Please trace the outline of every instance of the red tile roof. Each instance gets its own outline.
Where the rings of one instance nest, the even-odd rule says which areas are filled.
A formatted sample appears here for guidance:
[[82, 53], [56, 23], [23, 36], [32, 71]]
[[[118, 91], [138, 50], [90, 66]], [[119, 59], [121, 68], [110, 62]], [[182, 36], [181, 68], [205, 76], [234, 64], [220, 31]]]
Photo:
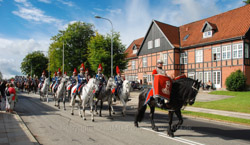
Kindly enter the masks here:
[[[243, 36], [247, 33], [250, 28], [250, 4], [249, 4], [239, 8], [222, 13], [202, 20], [197, 21], [177, 27], [173, 26], [157, 21], [154, 20], [164, 34], [174, 47], [178, 48], [181, 47], [188, 47], [201, 44], [223, 40], [231, 38], [239, 37]], [[212, 37], [207, 38], [203, 38], [203, 34], [202, 29], [205, 23], [206, 22], [207, 22], [211, 25], [213, 29], [216, 29], [215, 33], [213, 33]], [[185, 41], [183, 38], [188, 35], [189, 35], [187, 39]]]
[[174, 26], [170, 25], [154, 20], [155, 22], [159, 27], [164, 34], [171, 43], [173, 46], [178, 48], [180, 47], [179, 32], [179, 28]]
[[137, 39], [133, 41], [125, 51], [125, 53], [128, 53], [127, 57], [125, 58], [129, 59], [127, 58], [132, 58], [137, 56], [137, 54], [133, 54], [133, 46], [135, 45], [137, 47], [137, 51], [138, 51], [144, 39], [144, 37]]

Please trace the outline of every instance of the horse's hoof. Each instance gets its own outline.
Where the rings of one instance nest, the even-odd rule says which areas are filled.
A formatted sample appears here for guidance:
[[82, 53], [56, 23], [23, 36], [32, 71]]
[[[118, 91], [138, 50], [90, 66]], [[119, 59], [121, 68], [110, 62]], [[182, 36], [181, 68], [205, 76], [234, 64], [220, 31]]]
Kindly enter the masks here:
[[71, 113], [71, 115], [74, 115], [74, 113]]
[[116, 112], [111, 113], [114, 115], [115, 113]]
[[63, 109], [66, 111], [66, 108]]
[[92, 119], [92, 122], [94, 122], [94, 119]]
[[174, 137], [174, 135], [172, 131], [168, 131], [168, 134], [170, 137]]
[[138, 128], [139, 126], [137, 121], [136, 123], [135, 121], [134, 126]]
[[158, 132], [158, 127], [155, 127], [151, 129], [155, 130], [154, 131]]
[[86, 120], [85, 116], [83, 119], [84, 120]]

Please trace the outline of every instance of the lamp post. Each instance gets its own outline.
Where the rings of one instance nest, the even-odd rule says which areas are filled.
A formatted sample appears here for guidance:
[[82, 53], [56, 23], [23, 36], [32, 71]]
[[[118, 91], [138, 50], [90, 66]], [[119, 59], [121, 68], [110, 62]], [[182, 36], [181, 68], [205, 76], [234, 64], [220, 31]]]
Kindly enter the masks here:
[[111, 21], [111, 20], [108, 19], [103, 17], [97, 16], [94, 17], [98, 19], [103, 19], [109, 21], [111, 25], [112, 29], [111, 30], [111, 77], [113, 77], [113, 25]]
[[63, 61], [62, 59], [63, 67], [63, 75], [64, 73], [64, 40], [63, 43]]

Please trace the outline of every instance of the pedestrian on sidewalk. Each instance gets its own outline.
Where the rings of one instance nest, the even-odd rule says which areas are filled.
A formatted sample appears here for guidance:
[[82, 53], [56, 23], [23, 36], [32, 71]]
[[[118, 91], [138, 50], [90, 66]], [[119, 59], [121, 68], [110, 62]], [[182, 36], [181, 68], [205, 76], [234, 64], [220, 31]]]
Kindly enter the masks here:
[[10, 96], [9, 101], [10, 107], [9, 111], [11, 112], [9, 113], [13, 113], [14, 106], [15, 104], [16, 95], [16, 91], [14, 87], [14, 84], [12, 83], [10, 83], [10, 87], [8, 89]]
[[10, 85], [8, 82], [6, 85], [5, 91], [6, 99], [5, 103], [6, 101], [6, 112], [9, 112], [10, 106], [9, 102], [10, 94], [8, 88], [9, 90]]

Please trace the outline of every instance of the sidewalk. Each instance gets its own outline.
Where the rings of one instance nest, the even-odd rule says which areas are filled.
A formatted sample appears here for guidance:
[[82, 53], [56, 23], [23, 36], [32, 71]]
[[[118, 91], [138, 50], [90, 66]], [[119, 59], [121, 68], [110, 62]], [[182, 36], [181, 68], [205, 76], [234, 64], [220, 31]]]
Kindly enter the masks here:
[[13, 114], [7, 113], [4, 111], [0, 111], [0, 144], [3, 145], [40, 145], [32, 135], [26, 126], [21, 119], [17, 114]]
[[[214, 114], [219, 115], [231, 117], [246, 119], [250, 119], [250, 114], [246, 113], [234, 112], [218, 110], [210, 109], [201, 108], [188, 106], [184, 109], [188, 111], [198, 112]], [[196, 101], [203, 102], [207, 102], [217, 100], [219, 100], [232, 97], [232, 96], [214, 95], [208, 94], [208, 92], [199, 92], [196, 98]], [[130, 93], [131, 97], [131, 101], [128, 102], [128, 105], [130, 105], [134, 108], [137, 108], [138, 106], [138, 97], [140, 92], [139, 91], [135, 91]]]

